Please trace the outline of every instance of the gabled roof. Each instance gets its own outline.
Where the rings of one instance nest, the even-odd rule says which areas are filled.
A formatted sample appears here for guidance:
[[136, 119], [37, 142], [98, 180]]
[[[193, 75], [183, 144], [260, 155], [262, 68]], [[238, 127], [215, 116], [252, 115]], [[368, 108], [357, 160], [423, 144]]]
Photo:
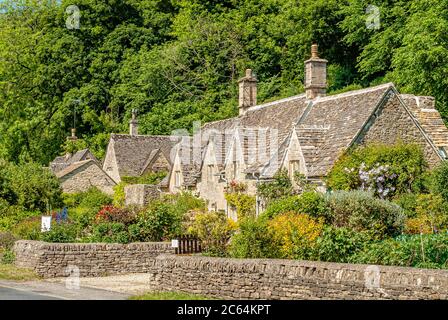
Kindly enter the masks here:
[[76, 162], [92, 159], [90, 160], [93, 160], [99, 164], [99, 162], [97, 158], [91, 153], [89, 149], [84, 149], [78, 151], [72, 155], [68, 154], [64, 156], [59, 156], [54, 159], [50, 164], [50, 168], [52, 172], [56, 173], [66, 168], [72, 164]]
[[170, 163], [172, 166], [171, 151], [172, 147], [179, 141], [174, 137], [169, 136], [143, 135], [112, 134], [111, 137], [110, 143], [113, 143], [117, 166], [120, 176], [139, 176], [148, 163], [148, 159], [156, 154], [156, 150], [160, 149], [160, 151]]
[[94, 160], [89, 159], [87, 160], [86, 160], [75, 162], [71, 164], [62, 170], [56, 173], [56, 176], [59, 180], [60, 179], [78, 169], [87, 165], [89, 165], [96, 162], [92, 161]]
[[[274, 144], [270, 139], [272, 131], [276, 131], [277, 140], [275, 144], [279, 147], [278, 152], [279, 156], [276, 158], [280, 159], [282, 154], [286, 151], [285, 142], [288, 138], [292, 129], [302, 116], [307, 108], [309, 101], [307, 101], [304, 94], [256, 106], [250, 108], [242, 115], [232, 118], [205, 124], [202, 129], [204, 131], [216, 131], [218, 135], [225, 135], [225, 138], [221, 137], [217, 140], [221, 141], [221, 145], [218, 144], [216, 158], [222, 160], [222, 165], [227, 161], [232, 161], [228, 158], [231, 153], [230, 148], [235, 150], [234, 141], [237, 136], [240, 144], [239, 147], [246, 162], [253, 171], [267, 161], [249, 159], [255, 154], [263, 154], [258, 152], [258, 146], [263, 145], [267, 150], [270, 156], [270, 146]], [[267, 138], [264, 142], [262, 136], [266, 133]], [[252, 143], [248, 142], [252, 139]], [[226, 144], [222, 145], [223, 141]]]

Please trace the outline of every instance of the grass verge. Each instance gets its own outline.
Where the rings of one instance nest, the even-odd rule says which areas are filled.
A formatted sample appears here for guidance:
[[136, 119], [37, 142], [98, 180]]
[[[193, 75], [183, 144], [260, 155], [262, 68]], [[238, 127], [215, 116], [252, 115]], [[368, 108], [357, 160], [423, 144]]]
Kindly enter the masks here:
[[30, 280], [34, 280], [39, 279], [39, 276], [32, 270], [23, 268], [19, 268], [12, 264], [0, 264], [0, 279], [5, 280], [25, 281]]

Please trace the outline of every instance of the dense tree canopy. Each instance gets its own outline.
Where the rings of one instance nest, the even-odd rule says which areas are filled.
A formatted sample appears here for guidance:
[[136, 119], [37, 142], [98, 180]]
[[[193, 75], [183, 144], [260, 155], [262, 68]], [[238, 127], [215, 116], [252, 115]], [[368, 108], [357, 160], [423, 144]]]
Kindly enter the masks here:
[[[70, 23], [74, 17], [71, 1], [41, 0], [0, 1], [0, 153], [0, 157], [17, 162], [33, 160], [45, 164], [66, 148], [65, 139], [75, 122], [83, 146], [89, 146], [98, 156], [102, 157], [109, 132], [125, 132], [132, 108], [139, 110], [141, 132], [148, 134], [168, 134], [174, 129], [191, 129], [193, 120], [210, 121], [237, 115], [237, 80], [248, 66], [255, 71], [259, 80], [259, 101], [266, 101], [303, 92], [304, 60], [308, 59], [311, 42], [318, 42], [322, 56], [329, 60], [329, 92], [336, 92], [391, 81], [403, 92], [435, 96], [444, 118], [448, 119], [447, 69], [448, 65], [448, 0], [228, 0], [224, 1], [210, 0], [76, 0], [79, 11], [79, 28]], [[366, 23], [373, 18], [368, 5], [379, 7], [378, 27], [369, 28]]]

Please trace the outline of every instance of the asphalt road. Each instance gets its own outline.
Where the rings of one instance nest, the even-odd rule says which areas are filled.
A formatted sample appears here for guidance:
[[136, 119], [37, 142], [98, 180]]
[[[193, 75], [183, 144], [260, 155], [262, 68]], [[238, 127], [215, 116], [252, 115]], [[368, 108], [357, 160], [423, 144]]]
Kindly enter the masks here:
[[2, 287], [0, 285], [0, 301], [3, 300], [62, 300], [59, 298], [53, 297], [45, 294], [45, 292], [41, 292], [21, 290], [13, 289], [14, 288]]
[[45, 281], [29, 281], [23, 282], [0, 280], [0, 301], [5, 300], [121, 300], [126, 299], [131, 295], [112, 291], [94, 288], [90, 288], [82, 286], [76, 289], [71, 289], [66, 287], [65, 283], [57, 283]]

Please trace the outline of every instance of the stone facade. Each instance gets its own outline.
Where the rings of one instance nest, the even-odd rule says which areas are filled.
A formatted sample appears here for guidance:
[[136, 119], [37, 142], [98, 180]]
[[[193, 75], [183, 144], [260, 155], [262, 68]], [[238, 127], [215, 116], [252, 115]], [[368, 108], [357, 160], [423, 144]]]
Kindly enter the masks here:
[[87, 160], [71, 164], [70, 166], [56, 174], [64, 192], [67, 193], [74, 193], [87, 191], [90, 187], [96, 187], [105, 193], [111, 195], [114, 193], [113, 188], [116, 184], [115, 181], [102, 170], [94, 160]]
[[430, 141], [410, 113], [402, 104], [397, 94], [392, 91], [388, 100], [383, 107], [379, 109], [375, 116], [371, 121], [373, 122], [371, 126], [361, 141], [364, 143], [378, 143], [393, 144], [398, 142], [413, 143], [420, 145], [425, 154], [425, 157], [431, 167], [433, 167], [439, 163], [440, 163], [440, 159], [434, 146], [430, 144]]
[[288, 260], [235, 259], [213, 258], [194, 256], [184, 256], [162, 255], [157, 257], [155, 266], [150, 273], [150, 284], [155, 290], [174, 291], [179, 291], [229, 299], [286, 299], [290, 300], [299, 299], [448, 299], [448, 271], [411, 268], [347, 264]]
[[32, 268], [39, 275], [46, 278], [67, 276], [66, 269], [69, 265], [79, 268], [80, 276], [101, 276], [113, 274], [148, 272], [154, 267], [156, 257], [161, 254], [172, 253], [171, 244], [162, 242], [148, 243], [115, 244], [75, 243], [48, 243], [37, 241], [30, 241], [22, 240], [16, 242], [13, 249], [16, 256], [15, 264], [20, 267]]
[[125, 186], [124, 190], [125, 194], [125, 206], [131, 205], [144, 206], [151, 202], [151, 200], [158, 199], [161, 193], [159, 190], [158, 186], [154, 185], [138, 184], [130, 185]]

